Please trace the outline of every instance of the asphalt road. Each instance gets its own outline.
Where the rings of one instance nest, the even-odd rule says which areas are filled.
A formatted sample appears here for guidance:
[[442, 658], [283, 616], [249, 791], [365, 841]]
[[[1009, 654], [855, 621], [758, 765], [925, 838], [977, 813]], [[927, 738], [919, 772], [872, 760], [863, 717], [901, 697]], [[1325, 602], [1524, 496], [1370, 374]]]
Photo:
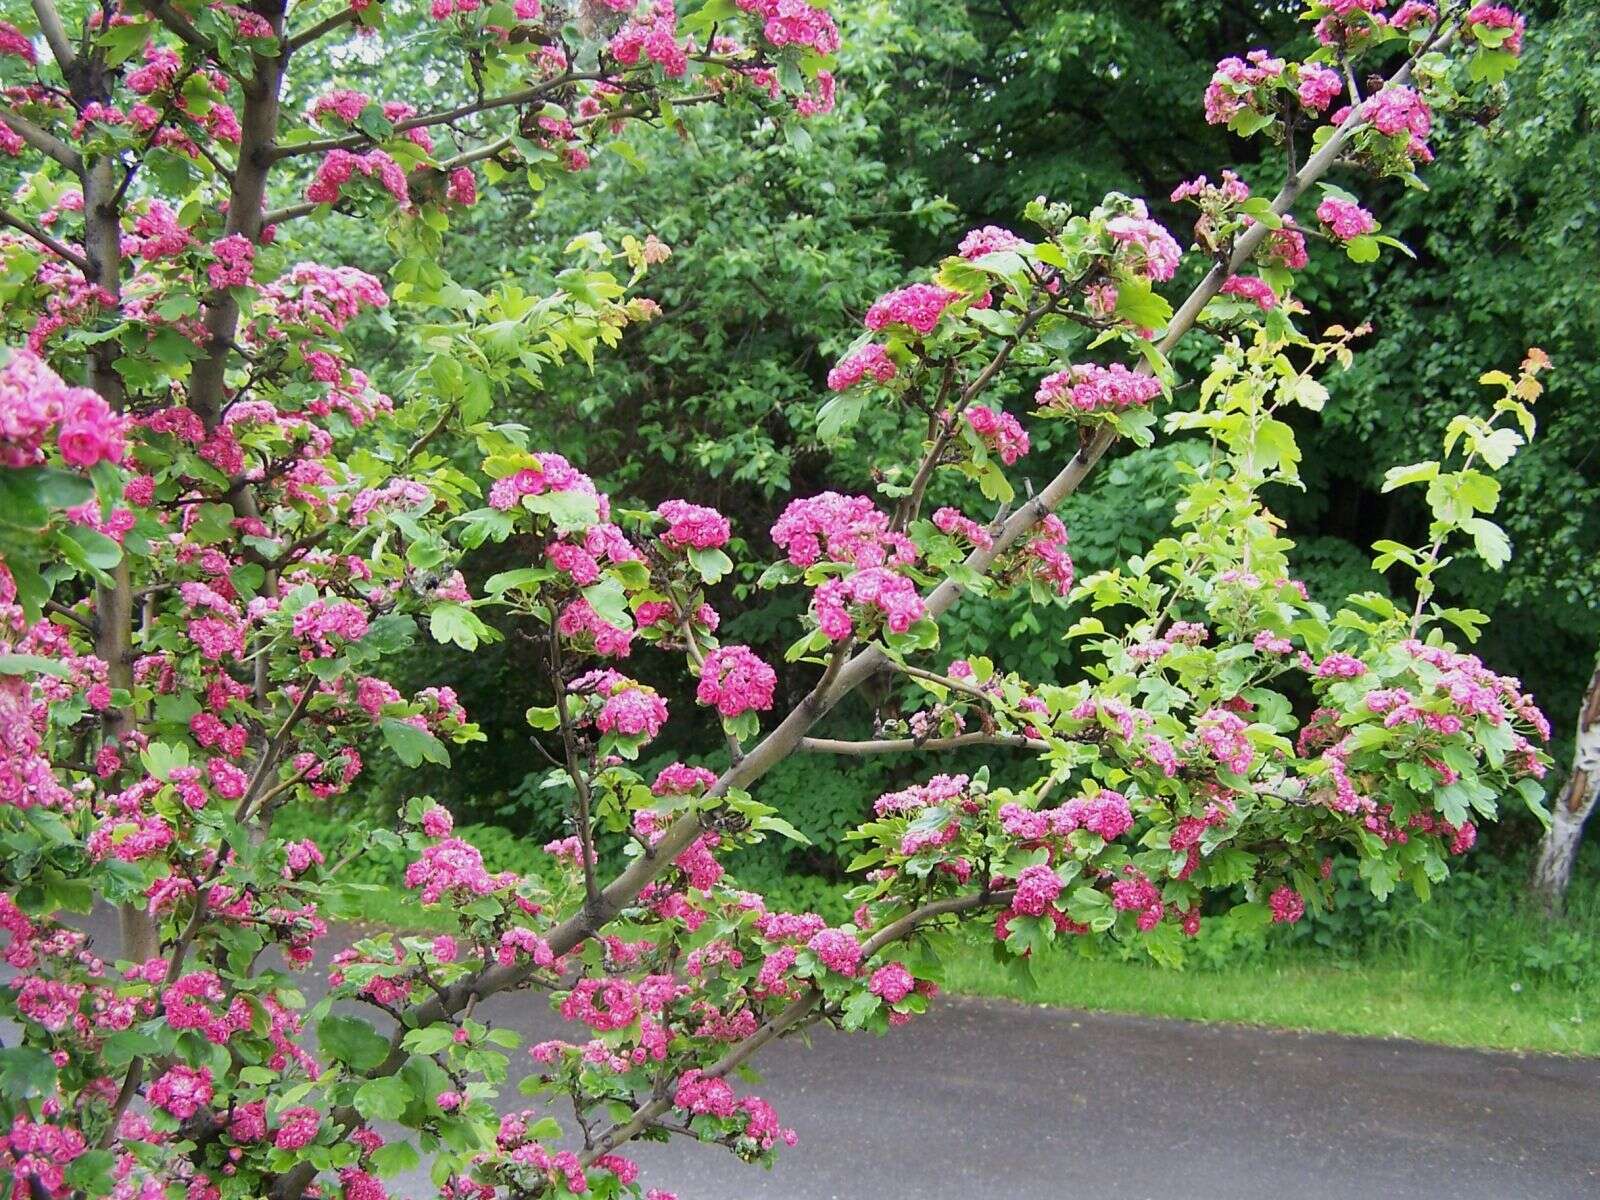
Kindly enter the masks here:
[[[1573, 1200], [1600, 1198], [1600, 1060], [1485, 1053], [1414, 1044], [1105, 1015], [945, 997], [923, 1018], [882, 1038], [818, 1031], [810, 1047], [795, 1039], [769, 1047], [756, 1063], [766, 1079], [757, 1089], [801, 1137], [770, 1173], [741, 1163], [722, 1150], [681, 1140], [626, 1150], [644, 1165], [646, 1185], [671, 1189], [684, 1200], [1085, 1200]], [[537, 996], [498, 996], [476, 1015], [518, 1029], [530, 1041], [571, 1033]], [[393, 1194], [423, 1199], [433, 1192], [422, 1178], [392, 1181]], [[97, 913], [90, 926], [116, 946], [110, 925]]]

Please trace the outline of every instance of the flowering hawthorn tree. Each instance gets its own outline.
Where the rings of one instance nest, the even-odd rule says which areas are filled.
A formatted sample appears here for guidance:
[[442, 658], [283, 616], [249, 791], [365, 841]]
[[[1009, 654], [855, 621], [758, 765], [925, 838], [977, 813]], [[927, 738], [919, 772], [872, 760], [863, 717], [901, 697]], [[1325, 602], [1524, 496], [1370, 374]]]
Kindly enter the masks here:
[[[720, 643], [707, 589], [732, 572], [729, 520], [684, 498], [624, 512], [572, 464], [491, 418], [496, 393], [572, 353], [587, 358], [653, 307], [627, 294], [668, 248], [579, 238], [555, 293], [465, 293], [437, 264], [452, 214], [488, 182], [574, 175], [625, 124], [716, 101], [785, 121], [832, 106], [833, 20], [803, 0], [554, 4], [437, 0], [422, 14], [395, 5], [153, 0], [67, 12], [34, 0], [30, 22], [0, 25], [0, 144], [26, 174], [3, 210], [0, 268], [10, 352], [0, 369], [1, 919], [12, 978], [0, 1006], [22, 1038], [0, 1050], [0, 1160], [17, 1196], [374, 1196], [425, 1153], [444, 1197], [641, 1195], [625, 1142], [683, 1134], [765, 1161], [795, 1135], [728, 1078], [766, 1043], [816, 1020], [880, 1031], [923, 1012], [938, 974], [928, 934], [965, 917], [991, 924], [1001, 953], [1024, 957], [1115, 940], [1173, 962], [1203, 921], [1290, 922], [1330, 900], [1329, 855], [1351, 852], [1376, 893], [1438, 881], [1510, 791], [1537, 809], [1546, 723], [1518, 686], [1451, 644], [1480, 618], [1432, 604], [1432, 580], [1463, 539], [1493, 566], [1505, 560], [1493, 473], [1531, 433], [1543, 355], [1483, 380], [1503, 394], [1448, 428], [1442, 459], [1391, 471], [1390, 486], [1425, 485], [1434, 520], [1426, 546], [1378, 543], [1379, 565], [1412, 572], [1415, 607], [1364, 594], [1330, 610], [1290, 576], [1289, 544], [1261, 491], [1297, 482], [1291, 410], [1321, 407], [1325, 366], [1349, 362], [1358, 330], [1301, 331], [1294, 285], [1315, 244], [1369, 260], [1391, 243], [1354, 196], [1324, 181], [1334, 167], [1413, 179], [1437, 113], [1475, 106], [1516, 60], [1524, 30], [1509, 10], [1343, 0], [1311, 5], [1318, 47], [1302, 62], [1256, 53], [1222, 62], [1203, 100], [1209, 120], [1283, 146], [1286, 176], [1270, 201], [1233, 174], [1182, 183], [1205, 276], [1175, 310], [1161, 295], [1185, 252], [1139, 200], [1115, 194], [1085, 214], [1040, 200], [1026, 214], [1036, 234], [975, 229], [931, 277], [880, 298], [859, 342], [831, 372], [826, 428], [842, 433], [867, 405], [888, 406], [926, 427], [919, 461], [882, 464], [876, 495], [798, 497], [769, 533], [778, 555], [760, 582], [810, 592], [809, 618], [789, 657], [817, 666], [815, 686], [773, 719], [775, 672], [747, 647]], [[405, 881], [454, 925], [436, 938], [378, 935], [339, 949], [309, 1004], [295, 973], [312, 966], [340, 880], [332, 849], [272, 835], [274, 812], [345, 793], [375, 752], [418, 766], [479, 735], [448, 687], [402, 694], [384, 673], [422, 632], [469, 651], [496, 636], [480, 610], [494, 607], [538, 649], [528, 719], [571, 795], [571, 836], [548, 847], [554, 870], [491, 874], [440, 806], [412, 799], [383, 840], [413, 853]], [[1026, 788], [943, 774], [877, 800], [854, 866], [867, 869], [851, 924], [770, 909], [726, 876], [720, 855], [791, 827], [758, 797], [761, 775], [791, 753], [931, 753], [962, 745], [1020, 757], [1037, 768]], [[1161, 427], [1208, 440], [1210, 460], [1183, 473], [1173, 532], [1119, 569], [1076, 582], [1058, 507], [1119, 438], [1146, 445]], [[1091, 667], [1075, 684], [1043, 686], [938, 636], [945, 611], [1005, 595], [1073, 608]], [[463, 73], [409, 100], [335, 91], [292, 113], [281, 102], [300, 56], [317, 43], [367, 63], [400, 39], [424, 39]], [[669, 719], [665, 699], [621, 669], [650, 650], [681, 657], [723, 728], [725, 770], [674, 765], [647, 780], [631, 765]], [[398, 253], [390, 287], [356, 268], [298, 260], [295, 223], [350, 215], [383, 222]], [[545, 992], [573, 1033], [533, 1047], [520, 1112], [497, 1104], [517, 1036], [474, 1017], [485, 996]], [[391, 400], [353, 362], [347, 334], [364, 314], [410, 304], [426, 354]], [[921, 708], [867, 742], [815, 735], [838, 701], [880, 672], [918, 690]], [[1032, 417], [1076, 426], [1077, 452], [1017, 497], [1028, 432], [991, 397], [1018, 378], [1036, 391]], [[486, 541], [508, 542], [526, 563], [469, 591], [457, 562]], [[1180, 390], [1168, 353], [1198, 331], [1214, 352], [1197, 390]], [[118, 905], [123, 945], [93, 946], [64, 916]], [[626, 838], [626, 866], [603, 879], [600, 834]], [[937, 476], [967, 503], [924, 510]], [[482, 472], [462, 471], [445, 447], [475, 447]]]

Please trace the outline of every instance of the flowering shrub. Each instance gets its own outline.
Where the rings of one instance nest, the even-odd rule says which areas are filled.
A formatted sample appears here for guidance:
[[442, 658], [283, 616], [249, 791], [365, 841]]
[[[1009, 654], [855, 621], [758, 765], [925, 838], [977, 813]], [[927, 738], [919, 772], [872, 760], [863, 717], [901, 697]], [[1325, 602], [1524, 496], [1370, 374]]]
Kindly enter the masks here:
[[[623, 1145], [683, 1133], [762, 1162], [796, 1139], [769, 1104], [729, 1080], [766, 1043], [816, 1020], [877, 1031], [915, 1019], [938, 989], [927, 934], [964, 916], [990, 924], [1004, 954], [1120, 943], [1173, 963], [1204, 921], [1288, 925], [1331, 901], [1330, 854], [1353, 851], [1374, 894], [1430, 888], [1512, 792], [1537, 809], [1547, 724], [1521, 688], [1462, 649], [1481, 619], [1433, 604], [1434, 577], [1463, 542], [1493, 568], [1507, 559], [1494, 474], [1531, 434], [1543, 355], [1482, 380], [1504, 394], [1447, 429], [1443, 457], [1391, 471], [1387, 486], [1423, 485], [1434, 517], [1425, 546], [1380, 542], [1378, 565], [1412, 573], [1415, 607], [1364, 594], [1331, 608], [1292, 577], [1286, 539], [1261, 490], [1296, 483], [1300, 455], [1286, 413], [1325, 401], [1324, 368], [1349, 363], [1359, 330], [1302, 331], [1294, 286], [1322, 227], [1359, 261], [1387, 243], [1354, 197], [1331, 188], [1305, 225], [1291, 211], [1337, 162], [1407, 176], [1428, 159], [1432, 123], [1499, 79], [1523, 43], [1514, 13], [1313, 3], [1320, 48], [1303, 64], [1255, 52], [1222, 63], [1203, 100], [1210, 119], [1284, 144], [1287, 182], [1269, 202], [1231, 173], [1181, 184], [1207, 273], [1175, 309], [1163, 295], [1185, 251], [1139, 199], [1114, 194], [1085, 214], [1040, 199], [1025, 214], [1036, 233], [975, 229], [935, 271], [871, 305], [862, 339], [830, 374], [823, 429], [845, 430], [868, 403], [916, 413], [927, 440], [916, 464], [881, 463], [874, 494], [796, 497], [773, 527], [762, 586], [804, 589], [807, 616], [788, 657], [816, 666], [815, 686], [779, 716], [776, 672], [745, 646], [720, 643], [707, 591], [735, 570], [731, 521], [687, 498], [617, 505], [579, 466], [492, 418], [497, 393], [572, 353], [587, 360], [657, 308], [630, 293], [669, 252], [658, 240], [579, 238], [551, 295], [456, 288], [437, 255], [455, 212], [514, 174], [542, 186], [579, 172], [629, 121], [719, 101], [788, 121], [835, 105], [833, 18], [804, 0], [582, 5], [438, 0], [421, 13], [373, 0], [305, 12], [183, 0], [96, 9], [80, 29], [38, 0], [33, 28], [0, 25], [0, 149], [26, 167], [0, 236], [8, 354], [0, 365], [0, 825], [5, 1017], [22, 1035], [0, 1051], [0, 1166], [31, 1196], [376, 1198], [425, 1151], [446, 1200], [593, 1194], [651, 1197]], [[442, 807], [414, 797], [391, 828], [338, 848], [273, 836], [273, 814], [357, 788], [375, 753], [415, 768], [481, 736], [449, 687], [403, 692], [386, 677], [422, 635], [470, 652], [499, 635], [488, 607], [530, 647], [528, 718], [571, 820], [540, 870], [491, 872]], [[795, 827], [758, 796], [762, 776], [793, 753], [924, 753], [958, 745], [1022, 756], [1038, 770], [1019, 790], [945, 774], [879, 798], [861, 828], [852, 920], [778, 911], [727, 876], [724, 854]], [[1173, 532], [1121, 568], [1077, 580], [1057, 508], [1119, 439], [1147, 445], [1159, 430], [1207, 438], [1214, 455], [1182, 476]], [[1025, 591], [1033, 604], [1071, 605], [1092, 667], [1078, 683], [1045, 686], [941, 639], [940, 619], [959, 601]], [[292, 115], [282, 101], [304, 48], [337, 37], [357, 57], [413, 37], [470, 68], [459, 95], [380, 100], [344, 89]], [[328, 926], [345, 862], [371, 844], [410, 855], [404, 882], [452, 924], [437, 937], [342, 937]], [[631, 765], [676, 714], [629, 663], [653, 650], [679, 658], [722, 723], [727, 768], [671, 766], [648, 779]], [[353, 359], [352, 332], [408, 306], [426, 306], [426, 354], [398, 398], [381, 394]], [[296, 224], [350, 215], [381, 221], [399, 254], [388, 280], [299, 258]], [[480, 998], [544, 991], [570, 1035], [533, 1045], [522, 1110], [500, 1096], [518, 1037], [475, 1016]], [[1009, 473], [1031, 450], [1022, 417], [1000, 408], [1001, 378], [1037, 395], [1035, 416], [1074, 423], [1078, 449], [1020, 505]], [[926, 699], [863, 742], [813, 736], [834, 705], [881, 673]], [[1212, 364], [1192, 395], [1178, 391], [1169, 352], [1196, 329], [1214, 340]], [[997, 517], [923, 506], [936, 473], [972, 483]], [[123, 944], [96, 946], [64, 916], [116, 906]], [[471, 588], [462, 562], [490, 541], [522, 563]], [[627, 837], [627, 865], [606, 880], [594, 844], [599, 830]], [[1365, 96], [1334, 69], [1356, 61], [1388, 78]]]

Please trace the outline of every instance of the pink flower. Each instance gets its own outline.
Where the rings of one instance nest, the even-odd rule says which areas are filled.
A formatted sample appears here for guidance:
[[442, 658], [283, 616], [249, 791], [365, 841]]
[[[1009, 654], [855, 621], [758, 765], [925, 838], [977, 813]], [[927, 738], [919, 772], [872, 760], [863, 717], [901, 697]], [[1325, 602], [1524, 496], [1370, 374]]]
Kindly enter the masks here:
[[1324, 65], [1307, 63], [1300, 66], [1297, 94], [1302, 106], [1310, 112], [1319, 113], [1327, 109], [1343, 92], [1343, 81], [1338, 72]]
[[1250, 51], [1246, 59], [1230, 57], [1220, 61], [1204, 94], [1204, 109], [1206, 122], [1216, 125], [1226, 125], [1241, 111], [1255, 106], [1258, 91], [1282, 75], [1285, 69], [1285, 61], [1269, 57], [1265, 50]]
[[963, 259], [974, 260], [991, 253], [1015, 249], [1026, 244], [1022, 238], [1008, 230], [994, 225], [989, 225], [969, 231], [959, 244], [958, 253]]
[[807, 943], [807, 948], [813, 952], [824, 967], [844, 976], [853, 976], [858, 968], [862, 951], [860, 944], [853, 936], [841, 929], [826, 928], [813, 935]]
[[698, 703], [716, 708], [723, 717], [733, 718], [749, 711], [766, 711], [772, 707], [776, 673], [746, 646], [728, 645], [717, 649], [707, 656], [702, 667], [696, 698]]
[[1030, 446], [1029, 437], [1015, 417], [1006, 412], [993, 410], [981, 405], [972, 405], [961, 414], [976, 435], [1009, 466], [1028, 453]]
[[1011, 906], [1017, 913], [1033, 916], [1043, 916], [1059, 895], [1063, 885], [1053, 871], [1046, 865], [1035, 865], [1023, 869], [1017, 877], [1015, 895]]
[[62, 458], [70, 467], [89, 468], [101, 461], [121, 461], [124, 455], [127, 423], [93, 390], [67, 386], [44, 361], [28, 350], [16, 349], [0, 369], [0, 468], [33, 466], [43, 462], [45, 439], [52, 428], [57, 426], [56, 443]]
[[1175, 274], [1182, 255], [1181, 247], [1164, 227], [1149, 218], [1143, 201], [1134, 201], [1134, 215], [1118, 215], [1107, 221], [1106, 230], [1123, 248], [1119, 256], [1130, 271], [1156, 282], [1169, 281]]
[[726, 545], [732, 535], [728, 519], [712, 508], [695, 504], [679, 499], [668, 499], [656, 508], [655, 515], [667, 522], [668, 528], [661, 536], [664, 543], [676, 549], [711, 549]]
[[1278, 299], [1271, 286], [1264, 280], [1255, 276], [1232, 275], [1224, 282], [1220, 289], [1221, 294], [1235, 296], [1252, 302], [1264, 311], [1270, 310], [1277, 305]]
[[851, 563], [860, 568], [895, 566], [914, 562], [918, 553], [910, 539], [891, 530], [888, 516], [878, 510], [869, 498], [828, 492], [790, 502], [771, 530], [771, 537], [795, 566], [808, 567], [822, 560]]
[[1039, 384], [1035, 400], [1041, 407], [1090, 414], [1121, 411], [1151, 402], [1161, 391], [1161, 383], [1152, 376], [1132, 371], [1119, 363], [1106, 367], [1091, 363], [1073, 366], [1048, 376]]
[[1298, 892], [1284, 885], [1272, 893], [1269, 900], [1273, 923], [1290, 924], [1298, 923], [1305, 911], [1305, 902]]
[[1322, 201], [1316, 211], [1317, 217], [1338, 240], [1345, 241], [1370, 233], [1376, 228], [1376, 222], [1369, 212], [1355, 203], [1331, 196]]
[[933, 514], [932, 521], [937, 528], [948, 535], [962, 537], [977, 548], [986, 550], [993, 546], [993, 539], [987, 530], [982, 525], [953, 508], [947, 506], [939, 509]]
[[916, 981], [909, 970], [902, 963], [894, 962], [878, 968], [873, 974], [869, 983], [869, 991], [883, 999], [889, 1005], [896, 1005], [914, 990]]
[[896, 364], [883, 347], [874, 343], [869, 343], [840, 360], [830, 371], [827, 378], [827, 385], [832, 391], [841, 392], [854, 386], [865, 377], [879, 383], [886, 383], [893, 379], [897, 372]]
[[210, 1068], [197, 1069], [182, 1065], [177, 1065], [170, 1068], [151, 1085], [147, 1093], [147, 1100], [154, 1106], [181, 1120], [187, 1120], [212, 1101], [214, 1090]]
[[473, 206], [477, 201], [477, 187], [475, 175], [469, 167], [463, 166], [455, 169], [450, 174], [446, 190], [447, 201], [463, 206]]
[[884, 568], [871, 568], [842, 579], [827, 579], [813, 595], [813, 610], [823, 633], [832, 641], [841, 641], [853, 635], [856, 619], [874, 611], [882, 616], [884, 625], [892, 633], [906, 633], [924, 614], [927, 608], [913, 580]]
[[927, 283], [918, 283], [886, 294], [874, 302], [867, 312], [864, 323], [868, 330], [879, 331], [892, 324], [904, 325], [923, 335], [932, 332], [947, 306], [962, 298], [962, 293]]
[[25, 62], [31, 65], [37, 61], [32, 41], [15, 26], [6, 21], [0, 21], [0, 55], [19, 57]]

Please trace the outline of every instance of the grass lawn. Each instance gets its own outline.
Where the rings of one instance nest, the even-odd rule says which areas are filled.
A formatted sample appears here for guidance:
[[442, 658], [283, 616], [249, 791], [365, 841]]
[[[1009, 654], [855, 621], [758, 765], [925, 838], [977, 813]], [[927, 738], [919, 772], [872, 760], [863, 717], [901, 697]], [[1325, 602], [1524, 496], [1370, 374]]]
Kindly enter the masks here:
[[1455, 974], [1441, 976], [1400, 961], [1380, 959], [1346, 964], [1315, 959], [1307, 953], [1270, 956], [1263, 962], [1171, 971], [1151, 964], [1057, 956], [1040, 963], [1036, 987], [999, 972], [987, 954], [975, 948], [947, 960], [947, 983], [951, 991], [1092, 1010], [1194, 1020], [1234, 1022], [1273, 1027], [1376, 1037], [1397, 1037], [1458, 1046], [1600, 1055], [1600, 1014], [1577, 991], [1552, 984], [1517, 985], [1496, 975], [1470, 980]]
[[[1445, 962], [1436, 955], [1378, 955], [1359, 962], [1341, 962], [1299, 949], [1270, 953], [1260, 960], [1173, 971], [1145, 963], [1092, 959], [1063, 953], [1040, 962], [1034, 984], [995, 966], [986, 946], [960, 941], [946, 957], [946, 987], [951, 992], [1091, 1010], [1191, 1020], [1236, 1022], [1271, 1027], [1375, 1037], [1396, 1037], [1443, 1044], [1494, 1049], [1600, 1055], [1600, 998], [1553, 982], [1522, 982], [1467, 961]], [[448, 927], [444, 913], [422, 909], [404, 889], [380, 886], [362, 895], [359, 920], [419, 932]]]

